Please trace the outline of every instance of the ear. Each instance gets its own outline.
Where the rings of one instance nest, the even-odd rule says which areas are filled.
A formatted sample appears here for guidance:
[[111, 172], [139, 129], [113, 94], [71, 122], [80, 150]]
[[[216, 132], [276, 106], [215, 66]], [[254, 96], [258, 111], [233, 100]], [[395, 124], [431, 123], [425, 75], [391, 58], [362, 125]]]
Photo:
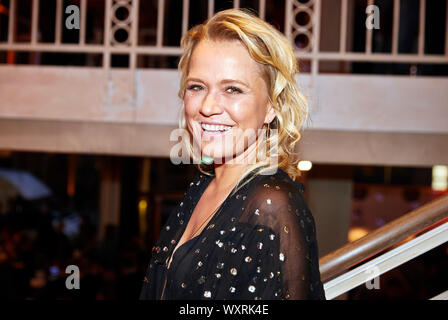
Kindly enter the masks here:
[[269, 102], [267, 107], [268, 109], [267, 113], [265, 117], [264, 123], [268, 124], [272, 122], [276, 116], [276, 112], [271, 102]]

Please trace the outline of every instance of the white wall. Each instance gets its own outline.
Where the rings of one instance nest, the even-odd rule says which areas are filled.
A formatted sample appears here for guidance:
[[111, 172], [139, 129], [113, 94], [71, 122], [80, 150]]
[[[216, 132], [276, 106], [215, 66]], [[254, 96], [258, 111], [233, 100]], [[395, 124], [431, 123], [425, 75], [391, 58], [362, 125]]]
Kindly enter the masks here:
[[[169, 132], [176, 126], [181, 102], [177, 95], [180, 74], [174, 70], [139, 70], [133, 73], [126, 69], [114, 69], [109, 72], [99, 68], [12, 66], [0, 66], [0, 148], [18, 150], [37, 150], [57, 152], [88, 152], [158, 156], [168, 156], [170, 151]], [[435, 164], [448, 164], [448, 89], [448, 79], [427, 77], [340, 75], [319, 75], [315, 78], [305, 74], [297, 76], [297, 80], [310, 102], [310, 117], [299, 148], [302, 157], [317, 162], [328, 163], [429, 166]], [[84, 137], [96, 134], [92, 142]]]

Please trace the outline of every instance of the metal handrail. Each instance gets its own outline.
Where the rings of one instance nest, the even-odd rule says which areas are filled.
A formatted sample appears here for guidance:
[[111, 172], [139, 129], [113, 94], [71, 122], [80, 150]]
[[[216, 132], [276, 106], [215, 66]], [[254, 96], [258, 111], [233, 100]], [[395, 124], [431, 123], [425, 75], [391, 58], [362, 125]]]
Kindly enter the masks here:
[[448, 195], [444, 195], [387, 224], [386, 225], [351, 243], [349, 243], [325, 256], [319, 260], [321, 277], [322, 282], [326, 282], [345, 272], [351, 267], [360, 263], [384, 250], [396, 245], [410, 236], [418, 232], [440, 223], [448, 219]]
[[428, 300], [448, 300], [448, 290], [447, 290], [442, 293]]
[[[379, 276], [423, 254], [448, 241], [448, 221], [400, 245], [349, 271], [329, 281], [324, 284], [325, 294], [327, 299], [332, 299], [339, 296], [364, 283], [368, 289], [379, 287]], [[369, 282], [373, 279], [374, 283]]]

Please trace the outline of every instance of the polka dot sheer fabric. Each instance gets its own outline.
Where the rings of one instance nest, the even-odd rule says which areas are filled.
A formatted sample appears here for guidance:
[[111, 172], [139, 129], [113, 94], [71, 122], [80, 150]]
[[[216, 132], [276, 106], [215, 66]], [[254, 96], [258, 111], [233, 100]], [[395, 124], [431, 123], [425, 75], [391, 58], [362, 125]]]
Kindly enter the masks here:
[[[258, 175], [233, 194], [229, 195], [201, 233], [183, 244], [175, 251], [168, 269], [167, 262], [181, 236], [196, 205], [207, 186], [213, 178], [200, 173], [191, 183], [184, 197], [172, 213], [166, 224], [162, 229], [158, 242], [152, 249], [151, 257], [141, 291], [140, 299], [155, 299], [196, 300], [203, 299], [236, 300], [325, 299], [323, 287], [320, 277], [318, 262], [318, 252], [314, 219], [303, 198], [304, 185], [293, 180], [280, 168], [274, 175]], [[243, 179], [242, 184], [254, 174], [252, 173]]]

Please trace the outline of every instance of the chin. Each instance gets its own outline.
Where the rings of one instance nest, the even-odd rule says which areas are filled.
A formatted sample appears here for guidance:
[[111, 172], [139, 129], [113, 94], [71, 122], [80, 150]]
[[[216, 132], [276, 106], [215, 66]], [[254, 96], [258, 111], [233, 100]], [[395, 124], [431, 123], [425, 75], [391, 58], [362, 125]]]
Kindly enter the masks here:
[[202, 155], [213, 158], [217, 161], [227, 156], [228, 157], [233, 157], [233, 155], [232, 154], [228, 155], [225, 153], [225, 149], [220, 146], [207, 145], [202, 148]]

